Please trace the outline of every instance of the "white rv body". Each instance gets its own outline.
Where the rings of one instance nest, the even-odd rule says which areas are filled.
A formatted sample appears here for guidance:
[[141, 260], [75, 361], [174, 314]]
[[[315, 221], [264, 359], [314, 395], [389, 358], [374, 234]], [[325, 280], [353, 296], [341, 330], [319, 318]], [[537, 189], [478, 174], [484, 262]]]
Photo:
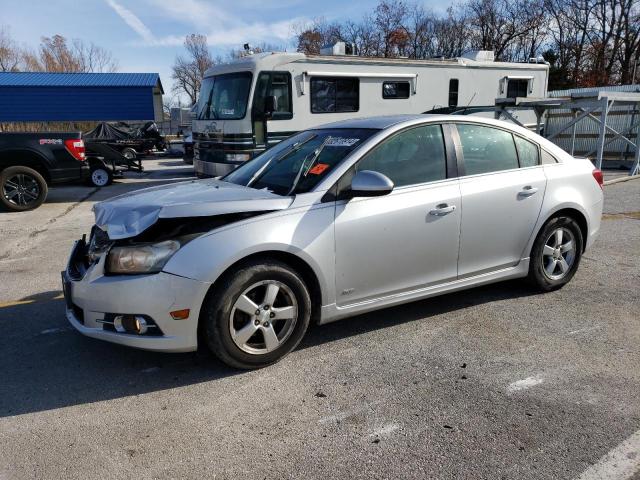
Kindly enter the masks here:
[[[542, 98], [547, 95], [548, 67], [545, 63], [516, 63], [494, 62], [488, 52], [480, 52], [470, 58], [423, 60], [360, 57], [343, 55], [314, 56], [297, 53], [264, 53], [248, 55], [230, 63], [217, 65], [206, 72], [193, 126], [194, 154], [194, 169], [201, 176], [217, 176], [226, 174], [238, 165], [292, 134], [321, 124], [352, 118], [386, 115], [455, 111], [470, 107], [493, 107], [497, 98], [519, 96]], [[262, 114], [268, 97], [274, 97], [278, 110], [272, 116]], [[534, 121], [531, 112], [518, 112], [514, 115], [523, 125]], [[246, 95], [224, 91], [225, 80], [235, 89], [238, 84], [247, 89]], [[352, 89], [347, 92], [347, 106], [340, 103], [340, 88]], [[393, 98], [383, 98], [383, 91], [397, 96]], [[357, 88], [357, 102], [354, 103], [353, 88]], [[335, 95], [335, 102], [327, 101], [328, 95]], [[214, 96], [218, 99], [219, 106], [213, 108]], [[216, 84], [223, 90], [215, 92]]]

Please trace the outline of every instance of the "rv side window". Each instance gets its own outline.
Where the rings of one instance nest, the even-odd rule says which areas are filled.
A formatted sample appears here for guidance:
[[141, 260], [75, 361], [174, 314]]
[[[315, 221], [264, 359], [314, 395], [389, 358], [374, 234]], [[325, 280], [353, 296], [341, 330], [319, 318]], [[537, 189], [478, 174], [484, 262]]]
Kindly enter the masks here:
[[507, 87], [507, 98], [527, 97], [528, 89], [528, 79], [509, 79]]
[[311, 79], [311, 113], [320, 113], [354, 112], [359, 110], [359, 82], [358, 78], [341, 78], [322, 77]]
[[449, 90], [448, 107], [457, 107], [458, 105], [459, 79], [449, 79]]
[[410, 94], [410, 83], [405, 81], [399, 81], [397, 82], [383, 82], [382, 95], [384, 99], [405, 99], [409, 98]]

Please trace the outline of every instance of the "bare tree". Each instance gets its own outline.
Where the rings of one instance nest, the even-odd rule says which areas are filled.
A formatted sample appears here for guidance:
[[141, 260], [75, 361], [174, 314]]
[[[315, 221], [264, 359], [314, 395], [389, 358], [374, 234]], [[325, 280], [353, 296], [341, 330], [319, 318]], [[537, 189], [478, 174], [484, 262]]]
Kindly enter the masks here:
[[311, 23], [302, 23], [294, 26], [293, 28], [297, 41], [297, 51], [310, 54], [319, 54], [322, 47], [343, 40], [342, 24], [335, 22], [329, 23], [322, 17], [313, 20]]
[[442, 56], [446, 58], [452, 58], [461, 56], [470, 47], [470, 43], [471, 32], [469, 26], [469, 22], [464, 11], [461, 9], [454, 10], [451, 6], [447, 11], [447, 16], [436, 20], [434, 26], [434, 49], [433, 56]]
[[494, 51], [496, 59], [509, 61], [509, 48], [516, 42], [521, 41], [542, 25], [544, 20], [543, 6], [540, 0], [469, 0], [466, 6], [473, 29], [472, 45], [477, 49]]
[[403, 1], [382, 0], [374, 10], [374, 21], [381, 35], [382, 41], [382, 52], [384, 57], [390, 57], [397, 56], [408, 41], [407, 30], [405, 24], [408, 14], [408, 5]]
[[178, 55], [175, 60], [172, 70], [172, 77], [175, 82], [173, 87], [173, 91], [179, 94], [185, 93], [192, 105], [196, 103], [200, 89], [202, 80], [207, 69], [214, 65], [214, 61], [209, 50], [206, 36], [199, 34], [191, 34], [186, 36], [184, 46], [187, 51], [187, 56]]
[[11, 72], [18, 71], [22, 58], [22, 54], [18, 45], [14, 42], [9, 33], [8, 28], [0, 27], [0, 71], [5, 72]]
[[38, 53], [24, 52], [22, 56], [24, 65], [31, 71], [62, 72], [114, 72], [119, 67], [110, 52], [92, 43], [87, 44], [78, 39], [72, 40], [70, 44], [65, 37], [60, 35], [55, 35], [51, 37], [42, 37]]
[[354, 44], [360, 56], [428, 58], [437, 56], [456, 57], [471, 49], [494, 50], [497, 60], [523, 62], [542, 54], [551, 63], [550, 87], [590, 86], [633, 82], [640, 70], [640, 0], [463, 0], [449, 8], [443, 16], [427, 10], [418, 2], [380, 0], [377, 6], [360, 20], [349, 20], [342, 23], [327, 23], [323, 18], [302, 26], [296, 30], [299, 51], [317, 54], [323, 45], [341, 40]]
[[620, 84], [635, 83], [637, 70], [640, 63], [640, 1], [634, 0], [629, 0], [622, 3], [621, 20], [623, 24], [622, 34], [623, 42], [618, 54], [618, 59], [620, 66]]

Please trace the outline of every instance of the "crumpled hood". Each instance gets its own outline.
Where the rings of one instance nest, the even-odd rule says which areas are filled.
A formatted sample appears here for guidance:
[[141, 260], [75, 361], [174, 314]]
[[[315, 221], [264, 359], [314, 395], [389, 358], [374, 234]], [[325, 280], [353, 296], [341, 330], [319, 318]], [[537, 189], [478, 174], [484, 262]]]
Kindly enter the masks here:
[[281, 210], [286, 209], [293, 202], [293, 197], [283, 197], [264, 190], [258, 190], [213, 179], [182, 182], [147, 188], [121, 195], [94, 205], [93, 209], [98, 227], [106, 231], [110, 239], [114, 240], [136, 236], [151, 226], [160, 218], [171, 218], [213, 216], [234, 213]]

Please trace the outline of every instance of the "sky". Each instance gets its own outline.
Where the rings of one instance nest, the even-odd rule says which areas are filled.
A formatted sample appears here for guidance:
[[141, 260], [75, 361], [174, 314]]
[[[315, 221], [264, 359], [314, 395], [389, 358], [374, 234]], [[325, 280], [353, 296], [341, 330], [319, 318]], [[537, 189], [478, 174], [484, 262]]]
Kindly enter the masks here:
[[[12, 37], [22, 45], [35, 49], [42, 36], [62, 35], [68, 38], [92, 42], [110, 51], [117, 61], [121, 72], [159, 72], [166, 93], [171, 94], [171, 66], [176, 56], [183, 52], [182, 45], [185, 35], [192, 33], [206, 33], [213, 55], [224, 55], [232, 48], [241, 48], [244, 43], [259, 44], [263, 42], [283, 46], [290, 50], [295, 50], [292, 40], [292, 25], [323, 17], [329, 20], [360, 19], [364, 12], [373, 10], [378, 0], [347, 1], [343, 0], [278, 0], [236, 0], [230, 1], [202, 0], [0, 0], [0, 25], [8, 27]], [[438, 10], [444, 9], [451, 2], [427, 0], [425, 6]]]

